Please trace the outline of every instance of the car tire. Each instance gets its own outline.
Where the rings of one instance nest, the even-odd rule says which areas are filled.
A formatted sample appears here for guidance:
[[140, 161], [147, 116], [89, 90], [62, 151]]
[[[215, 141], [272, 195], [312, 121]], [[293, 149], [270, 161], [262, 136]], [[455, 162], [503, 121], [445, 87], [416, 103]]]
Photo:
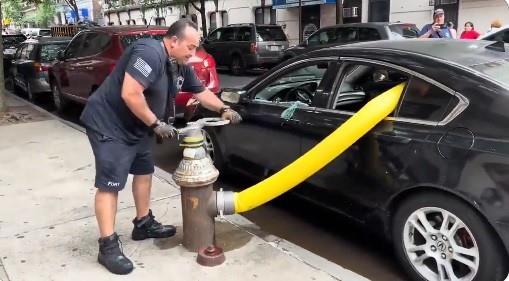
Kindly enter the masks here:
[[[507, 269], [505, 265], [506, 255], [504, 248], [492, 228], [473, 207], [450, 195], [439, 193], [422, 193], [404, 200], [393, 216], [392, 233], [394, 249], [399, 260], [412, 280], [456, 280], [467, 281], [471, 280], [480, 281], [488, 280], [493, 281], [503, 281], [507, 274]], [[450, 276], [451, 272], [459, 279], [444, 278], [440, 279], [440, 274]]]
[[33, 103], [35, 102], [35, 97], [30, 85], [30, 83], [27, 83], [27, 92], [26, 92], [28, 100]]
[[233, 55], [231, 60], [230, 67], [230, 72], [234, 75], [236, 76], [241, 75], [244, 73], [244, 64], [241, 57], [238, 55]]
[[211, 158], [217, 170], [222, 174], [226, 173], [226, 166], [223, 154], [220, 147], [215, 133], [209, 128], [206, 127], [202, 130], [204, 139], [204, 148], [207, 153]]
[[56, 82], [52, 83], [52, 93], [53, 101], [55, 108], [58, 113], [61, 113], [65, 111], [65, 110], [68, 106], [68, 102], [63, 96], [59, 89], [59, 88]]

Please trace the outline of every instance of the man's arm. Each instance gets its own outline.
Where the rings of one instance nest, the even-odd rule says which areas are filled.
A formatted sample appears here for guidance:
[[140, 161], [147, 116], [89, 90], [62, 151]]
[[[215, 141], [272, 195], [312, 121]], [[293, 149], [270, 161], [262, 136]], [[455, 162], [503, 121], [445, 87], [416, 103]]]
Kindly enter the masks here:
[[150, 109], [143, 94], [144, 88], [140, 83], [133, 78], [130, 74], [126, 72], [123, 83], [122, 88], [121, 96], [124, 101], [133, 114], [149, 127], [156, 122], [157, 118], [153, 112]]

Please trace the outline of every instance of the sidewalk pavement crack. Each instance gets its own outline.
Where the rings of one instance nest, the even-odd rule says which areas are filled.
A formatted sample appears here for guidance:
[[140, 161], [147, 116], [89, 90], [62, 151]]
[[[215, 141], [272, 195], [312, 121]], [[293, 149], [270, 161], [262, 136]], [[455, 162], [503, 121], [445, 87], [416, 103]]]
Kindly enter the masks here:
[[[42, 230], [51, 227], [59, 226], [78, 221], [95, 217], [95, 213], [93, 215], [81, 217], [74, 219], [61, 222], [50, 225], [43, 226], [29, 230], [29, 231], [26, 232], [29, 233], [36, 231]], [[168, 196], [167, 196], [151, 200], [151, 202], [157, 202], [169, 199], [173, 199], [177, 197], [180, 197], [180, 194], [176, 194]], [[128, 209], [133, 208], [136, 206], [132, 205], [130, 206], [126, 206], [118, 209], [117, 212]], [[12, 235], [8, 235], [6, 236], [0, 236], [0, 239], [5, 239], [11, 237], [12, 237]]]

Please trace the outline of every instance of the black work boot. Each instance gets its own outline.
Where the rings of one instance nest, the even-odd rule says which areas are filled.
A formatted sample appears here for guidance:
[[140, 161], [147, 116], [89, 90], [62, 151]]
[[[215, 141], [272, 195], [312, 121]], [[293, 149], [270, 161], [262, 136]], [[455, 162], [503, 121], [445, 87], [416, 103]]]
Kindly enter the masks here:
[[132, 239], [137, 241], [142, 240], [149, 238], [167, 238], [173, 236], [176, 232], [175, 226], [171, 225], [163, 225], [157, 221], [155, 219], [153, 215], [151, 210], [149, 210], [149, 214], [142, 218], [133, 220], [134, 228], [132, 234]]
[[98, 239], [99, 247], [98, 262], [107, 268], [111, 273], [123, 275], [129, 273], [134, 269], [132, 262], [123, 254], [123, 250], [121, 248], [121, 242], [118, 237], [117, 233], [113, 233], [112, 235]]

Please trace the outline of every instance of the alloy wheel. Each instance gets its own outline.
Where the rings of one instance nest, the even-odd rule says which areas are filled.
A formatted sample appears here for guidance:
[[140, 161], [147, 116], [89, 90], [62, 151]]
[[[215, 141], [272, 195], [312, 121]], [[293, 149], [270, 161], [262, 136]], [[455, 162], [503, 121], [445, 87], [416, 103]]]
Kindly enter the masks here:
[[403, 231], [403, 243], [407, 257], [410, 262], [416, 271], [420, 273], [426, 280], [433, 280], [468, 281], [473, 280], [479, 269], [479, 259], [480, 253], [476, 240], [468, 226], [454, 214], [446, 210], [436, 207], [424, 207], [413, 212], [407, 219]]

